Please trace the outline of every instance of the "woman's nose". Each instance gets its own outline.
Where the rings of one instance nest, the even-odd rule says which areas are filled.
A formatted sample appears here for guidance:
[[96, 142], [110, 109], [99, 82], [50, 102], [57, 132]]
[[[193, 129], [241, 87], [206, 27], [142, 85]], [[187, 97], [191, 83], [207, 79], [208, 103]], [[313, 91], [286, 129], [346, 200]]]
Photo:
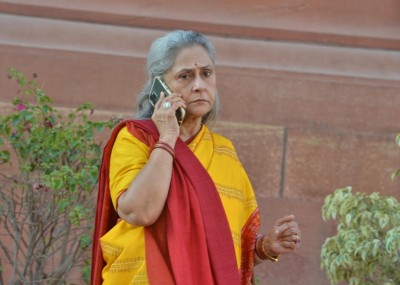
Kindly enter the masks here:
[[193, 84], [193, 92], [200, 92], [204, 90], [205, 89], [205, 85], [206, 85], [204, 81], [201, 77], [202, 76], [196, 76], [196, 77]]

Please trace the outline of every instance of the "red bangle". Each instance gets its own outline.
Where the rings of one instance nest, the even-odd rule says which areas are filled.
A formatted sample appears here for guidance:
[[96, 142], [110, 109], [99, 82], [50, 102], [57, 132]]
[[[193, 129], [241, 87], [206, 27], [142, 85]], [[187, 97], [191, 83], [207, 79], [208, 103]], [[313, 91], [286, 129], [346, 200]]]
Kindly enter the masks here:
[[164, 142], [160, 141], [158, 141], [155, 145], [153, 149], [159, 148], [164, 150], [168, 152], [172, 157], [174, 160], [175, 156], [175, 152], [173, 148], [168, 144]]
[[174, 152], [174, 148], [170, 145], [167, 143], [163, 141], [159, 141], [155, 144], [158, 145], [163, 145], [168, 148], [172, 151]]

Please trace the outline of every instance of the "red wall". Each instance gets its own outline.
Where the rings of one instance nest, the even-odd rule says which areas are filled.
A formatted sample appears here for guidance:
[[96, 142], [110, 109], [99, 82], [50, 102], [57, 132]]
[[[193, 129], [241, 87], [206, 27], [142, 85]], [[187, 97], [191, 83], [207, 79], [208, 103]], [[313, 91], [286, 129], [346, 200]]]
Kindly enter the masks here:
[[84, 102], [95, 102], [97, 114], [131, 116], [135, 106], [135, 97], [144, 82], [144, 63], [151, 40], [171, 29], [194, 29], [206, 33], [216, 45], [218, 58], [218, 79], [221, 102], [220, 122], [215, 128], [235, 142], [240, 157], [250, 176], [259, 201], [265, 231], [281, 215], [292, 213], [296, 215], [302, 231], [302, 247], [294, 254], [285, 256], [276, 264], [265, 262], [256, 269], [261, 284], [290, 285], [326, 285], [330, 284], [320, 266], [320, 249], [325, 238], [335, 233], [334, 224], [322, 222], [321, 209], [324, 197], [338, 188], [351, 185], [355, 191], [374, 192], [400, 197], [399, 185], [390, 181], [390, 175], [399, 165], [399, 151], [394, 142], [395, 133], [400, 131], [400, 16], [400, 2], [396, 0], [368, 1], [363, 0], [345, 1], [292, 0], [288, 1], [200, 1], [116, 1], [15, 0], [0, 2], [0, 110], [7, 111], [9, 100], [15, 96], [16, 86], [6, 77], [6, 67], [14, 67], [28, 74], [37, 73], [46, 90], [59, 106], [72, 107]]

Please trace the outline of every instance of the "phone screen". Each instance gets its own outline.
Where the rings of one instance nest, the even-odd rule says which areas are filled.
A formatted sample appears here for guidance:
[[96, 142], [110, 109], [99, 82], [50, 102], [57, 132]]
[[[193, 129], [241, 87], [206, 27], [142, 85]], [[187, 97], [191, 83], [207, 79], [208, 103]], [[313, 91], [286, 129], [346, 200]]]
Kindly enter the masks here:
[[158, 75], [154, 79], [151, 90], [149, 95], [150, 103], [154, 106], [157, 101], [158, 101], [162, 91], [163, 92], [164, 92], [166, 96], [168, 96], [172, 94], [171, 90], [168, 87], [161, 79]]
[[[149, 94], [149, 100], [153, 107], [154, 107], [156, 103], [159, 99], [162, 91], [167, 96], [168, 96], [172, 94], [172, 92], [167, 85], [163, 82], [159, 76], [156, 76], [154, 79], [151, 90]], [[180, 125], [182, 124], [185, 114], [185, 110], [182, 108], [178, 108], [176, 111], [176, 115], [179, 126]]]

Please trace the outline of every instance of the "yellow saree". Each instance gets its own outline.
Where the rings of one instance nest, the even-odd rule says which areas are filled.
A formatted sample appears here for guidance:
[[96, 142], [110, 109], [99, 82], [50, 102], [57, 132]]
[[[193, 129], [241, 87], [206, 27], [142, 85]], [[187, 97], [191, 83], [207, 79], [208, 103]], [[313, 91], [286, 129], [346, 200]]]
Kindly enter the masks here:
[[[241, 164], [232, 143], [227, 139], [211, 131], [204, 125], [201, 130], [188, 146], [207, 171], [215, 185], [222, 203], [230, 229], [236, 260], [237, 268], [241, 271], [242, 279], [242, 284], [249, 284], [251, 278], [253, 266], [254, 239], [259, 226], [257, 204], [254, 193], [246, 173]], [[149, 284], [146, 259], [145, 234], [144, 228], [136, 226], [120, 221], [100, 239], [102, 254], [106, 264], [101, 273], [105, 284]], [[114, 143], [110, 160], [109, 181], [111, 198], [115, 209], [117, 206], [117, 198], [127, 188], [146, 162], [150, 153], [150, 148], [128, 131], [127, 127], [123, 127], [119, 132]]]

